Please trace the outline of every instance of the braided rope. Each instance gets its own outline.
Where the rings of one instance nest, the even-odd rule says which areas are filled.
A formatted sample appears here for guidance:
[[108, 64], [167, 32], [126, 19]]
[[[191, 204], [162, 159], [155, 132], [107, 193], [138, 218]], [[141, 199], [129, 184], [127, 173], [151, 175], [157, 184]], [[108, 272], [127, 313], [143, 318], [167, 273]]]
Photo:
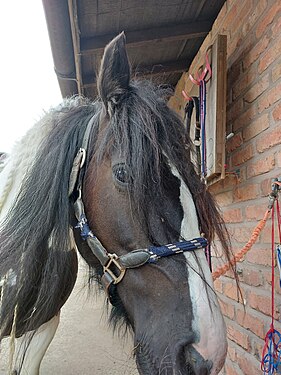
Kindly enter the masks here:
[[269, 196], [270, 203], [267, 210], [264, 215], [263, 219], [261, 219], [257, 226], [254, 229], [251, 238], [243, 248], [235, 254], [231, 261], [220, 267], [212, 273], [213, 282], [218, 278], [223, 275], [234, 265], [241, 260], [244, 256], [252, 247], [255, 243], [260, 233], [265, 226], [266, 222], [269, 217], [274, 203], [278, 196], [278, 189], [281, 189], [281, 181], [273, 181], [272, 186], [277, 185], [278, 187], [274, 194], [274, 188], [272, 188], [272, 192]]
[[213, 279], [214, 281], [218, 278], [223, 275], [230, 269], [232, 265], [234, 265], [242, 259], [245, 255], [252, 247], [255, 243], [258, 237], [265, 226], [266, 222], [270, 215], [271, 210], [269, 208], [265, 213], [263, 219], [262, 218], [256, 227], [255, 227], [253, 231], [250, 239], [244, 247], [239, 251], [234, 256], [231, 261], [220, 267], [215, 271], [212, 274]]

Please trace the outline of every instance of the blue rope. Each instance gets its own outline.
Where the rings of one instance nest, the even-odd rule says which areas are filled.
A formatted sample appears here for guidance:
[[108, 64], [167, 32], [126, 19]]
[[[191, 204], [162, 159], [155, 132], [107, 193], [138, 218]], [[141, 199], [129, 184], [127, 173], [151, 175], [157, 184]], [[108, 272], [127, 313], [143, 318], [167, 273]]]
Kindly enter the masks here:
[[151, 246], [148, 250], [151, 255], [150, 260], [149, 258], [148, 263], [155, 263], [158, 259], [187, 251], [190, 251], [202, 248], [205, 248], [208, 244], [207, 240], [205, 238], [199, 237], [201, 238], [196, 238], [192, 240], [188, 241], [177, 242], [175, 243], [157, 247], [155, 246]]
[[[198, 249], [206, 248], [208, 245], [207, 239], [200, 237], [187, 241], [183, 241], [157, 247], [158, 246], [151, 246], [147, 249], [150, 255], [150, 257], [147, 263], [155, 263], [161, 258], [173, 255], [187, 251], [192, 251]], [[90, 229], [85, 214], [81, 214], [80, 219], [75, 227], [76, 228], [80, 229], [80, 233], [83, 240], [87, 240], [88, 237], [97, 238]]]
[[273, 329], [272, 331], [268, 332], [267, 336], [268, 340], [267, 350], [267, 354], [265, 354], [262, 360], [262, 368], [264, 375], [268, 374], [272, 375], [281, 373], [281, 335], [277, 330]]
[[276, 248], [277, 256], [277, 263], [279, 271], [279, 285], [281, 289], [281, 246], [279, 243]]
[[201, 173], [204, 178], [207, 174], [206, 157], [207, 159], [206, 150], [206, 125], [205, 127], [206, 119], [206, 82], [204, 79], [200, 81], [199, 91], [200, 101], [200, 115], [201, 135], [202, 144], [201, 155]]
[[89, 237], [95, 238], [93, 237], [95, 237], [92, 231], [90, 230], [87, 219], [85, 215], [86, 214], [81, 214], [80, 219], [75, 227], [76, 228], [80, 229], [82, 239], [85, 240]]

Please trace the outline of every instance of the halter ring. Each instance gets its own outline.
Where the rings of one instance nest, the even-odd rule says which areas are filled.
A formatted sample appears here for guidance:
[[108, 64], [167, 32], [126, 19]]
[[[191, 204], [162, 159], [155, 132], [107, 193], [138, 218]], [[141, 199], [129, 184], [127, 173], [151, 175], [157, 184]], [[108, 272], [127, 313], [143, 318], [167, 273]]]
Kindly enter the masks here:
[[[123, 278], [125, 274], [126, 270], [120, 263], [119, 261], [119, 257], [114, 253], [113, 254], [109, 253], [108, 252], [108, 257], [110, 258], [105, 266], [103, 267], [104, 273], [108, 273], [113, 280], [113, 284], [118, 284]], [[116, 270], [113, 271], [113, 270], [109, 268], [113, 266], [112, 265], [116, 267], [118, 270], [119, 274], [118, 275], [114, 274], [116, 273]]]

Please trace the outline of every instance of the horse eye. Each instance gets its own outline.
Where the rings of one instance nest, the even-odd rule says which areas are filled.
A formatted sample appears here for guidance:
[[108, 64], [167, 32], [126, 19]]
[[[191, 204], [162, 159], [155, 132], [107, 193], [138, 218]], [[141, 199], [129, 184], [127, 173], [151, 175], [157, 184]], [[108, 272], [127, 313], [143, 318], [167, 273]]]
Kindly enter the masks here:
[[127, 184], [129, 183], [129, 179], [130, 177], [128, 172], [124, 164], [119, 164], [113, 167], [113, 174], [115, 178], [117, 181], [118, 182], [122, 184]]

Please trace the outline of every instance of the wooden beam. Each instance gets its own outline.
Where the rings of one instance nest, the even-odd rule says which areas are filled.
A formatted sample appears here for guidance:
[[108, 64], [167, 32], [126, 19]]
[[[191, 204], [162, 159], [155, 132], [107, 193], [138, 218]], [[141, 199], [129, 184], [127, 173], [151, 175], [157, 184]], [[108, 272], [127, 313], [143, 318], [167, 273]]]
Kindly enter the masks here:
[[[196, 22], [170, 26], [153, 28], [134, 31], [126, 31], [126, 43], [127, 47], [138, 47], [146, 45], [149, 43], [155, 43], [180, 40], [185, 40], [202, 37], [205, 37], [210, 30], [213, 22], [206, 21], [201, 22]], [[89, 54], [102, 51], [106, 45], [117, 35], [115, 34], [108, 34], [99, 36], [86, 38], [82, 38], [80, 48], [83, 55]]]
[[80, 46], [80, 31], [78, 21], [77, 4], [77, 0], [68, 0], [69, 15], [70, 19], [71, 28], [73, 44], [74, 57], [76, 74], [76, 80], [78, 88], [78, 91], [79, 95], [83, 94], [82, 77], [82, 67], [81, 63]]
[[[190, 62], [185, 59], [184, 60], [172, 61], [167, 62], [148, 65], [140, 65], [136, 67], [133, 67], [132, 72], [132, 77], [137, 77], [154, 76], [159, 74], [163, 75], [173, 73], [181, 73], [185, 71], [189, 68]], [[96, 85], [96, 75], [87, 75], [83, 77], [83, 87], [90, 87]]]

